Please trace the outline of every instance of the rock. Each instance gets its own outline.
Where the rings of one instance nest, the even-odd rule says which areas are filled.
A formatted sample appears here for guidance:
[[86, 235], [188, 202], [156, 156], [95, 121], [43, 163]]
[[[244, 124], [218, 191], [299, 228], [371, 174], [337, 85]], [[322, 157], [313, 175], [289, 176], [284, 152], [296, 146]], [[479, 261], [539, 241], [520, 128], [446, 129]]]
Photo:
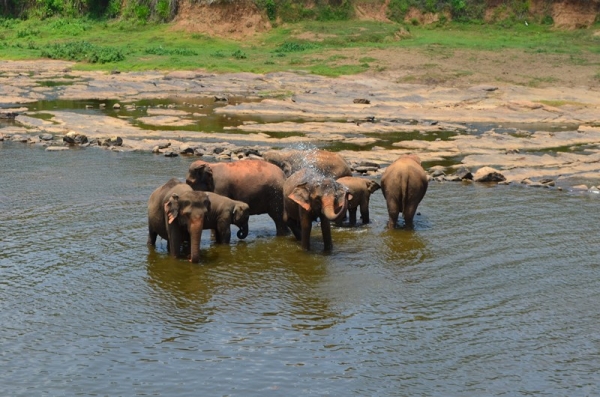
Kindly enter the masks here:
[[166, 149], [170, 147], [171, 145], [171, 143], [169, 142], [161, 144], [158, 145], [159, 150], [160, 149]]
[[571, 188], [574, 191], [586, 191], [588, 190], [588, 186], [584, 184], [580, 184], [582, 185], [576, 185]]
[[554, 187], [556, 184], [554, 180], [547, 178], [545, 178], [538, 181], [542, 184], [549, 187]]
[[464, 179], [471, 180], [473, 179], [473, 175], [469, 169], [463, 166], [462, 166], [453, 174], [456, 176], [457, 176], [462, 180]]
[[50, 146], [45, 149], [47, 151], [63, 151], [68, 150], [70, 149], [66, 146]]
[[353, 103], [358, 104], [370, 104], [370, 100], [362, 98], [358, 98], [353, 100]]
[[204, 149], [198, 147], [194, 149], [194, 153], [192, 153], [196, 156], [204, 156], [205, 152], [206, 153]]
[[157, 144], [157, 146], [154, 146], [152, 150], [152, 153], [157, 154], [161, 153], [160, 152], [160, 148]]
[[476, 172], [473, 176], [473, 180], [476, 182], [500, 182], [506, 180], [505, 176], [503, 175], [497, 170], [491, 167], [483, 167], [476, 171]]
[[39, 139], [43, 141], [50, 141], [54, 139], [53, 135], [48, 133], [44, 133], [39, 135]]
[[28, 137], [23, 135], [18, 135], [18, 134], [10, 137], [10, 140], [13, 141], [18, 142], [25, 143], [28, 141]]
[[116, 103], [113, 105], [113, 110], [114, 108], [116, 110], [121, 109], [121, 105], [118, 103]]
[[374, 172], [378, 171], [380, 167], [378, 166], [356, 166], [352, 169], [357, 172], [363, 174], [369, 173], [370, 172]]
[[4, 119], [13, 120], [18, 116], [18, 113], [9, 111], [8, 112], [4, 111], [0, 111], [0, 119]]
[[451, 175], [449, 176], [445, 176], [444, 179], [446, 181], [454, 182], [458, 182], [462, 181], [462, 178], [457, 175]]
[[215, 103], [216, 102], [228, 102], [228, 98], [224, 96], [214, 96]]
[[430, 175], [435, 178], [436, 177], [445, 175], [445, 171], [444, 173], [445, 167], [443, 166], [438, 165], [436, 166], [432, 166], [429, 170]]
[[179, 154], [186, 155], [194, 155], [195, 149], [188, 144], [182, 144], [179, 149]]
[[177, 154], [176, 152], [172, 150], [167, 150], [169, 151], [165, 151], [164, 154], [165, 157], [176, 157], [178, 156], [178, 152]]
[[70, 145], [71, 145], [80, 144], [78, 145], [84, 144], [88, 142], [88, 138], [84, 134], [80, 134], [73, 131], [68, 132], [63, 138], [63, 141]]
[[5, 136], [2, 134], [0, 134], [0, 142], [5, 140]]
[[110, 138], [104, 140], [101, 145], [104, 146], [110, 147], [117, 146], [122, 146], [123, 142], [122, 138], [117, 136], [114, 136]]
[[497, 86], [487, 85], [479, 85], [470, 88], [468, 89], [475, 91], [481, 91], [492, 92], [497, 90], [498, 88]]

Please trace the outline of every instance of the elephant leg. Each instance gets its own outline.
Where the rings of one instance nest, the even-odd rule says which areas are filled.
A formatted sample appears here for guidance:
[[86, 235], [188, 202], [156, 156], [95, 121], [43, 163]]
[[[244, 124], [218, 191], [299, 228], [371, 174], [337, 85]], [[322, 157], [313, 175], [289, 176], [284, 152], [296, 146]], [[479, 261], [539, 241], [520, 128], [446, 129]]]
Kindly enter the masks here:
[[149, 229], [149, 233], [147, 243], [147, 245], [154, 246], [156, 245], [157, 233]]
[[400, 211], [400, 207], [398, 202], [395, 200], [388, 200], [387, 203], [389, 218], [387, 226], [390, 230], [391, 229], [395, 228], [396, 224], [397, 224]]
[[306, 250], [310, 250], [310, 237], [312, 226], [312, 221], [311, 217], [307, 214], [304, 216], [302, 216], [301, 223], [301, 242], [302, 248]]
[[[351, 226], [355, 226], [357, 218], [356, 219], [357, 212], [357, 208], [352, 208], [348, 210], [349, 214], [349, 223]], [[362, 214], [362, 211], [361, 212]]]
[[361, 203], [360, 208], [361, 217], [362, 221], [363, 224], [367, 224], [370, 222], [369, 211], [369, 200], [364, 201], [366, 202]]
[[326, 217], [321, 217], [321, 228], [324, 244], [324, 250], [329, 251], [332, 249], [332, 242], [331, 229], [330, 220]]
[[221, 244], [229, 244], [231, 239], [231, 231], [230, 222], [228, 221], [221, 220], [217, 226], [217, 243]]
[[276, 235], [279, 236], [285, 236], [289, 234], [289, 230], [287, 225], [286, 224], [283, 219], [283, 214], [279, 212], [272, 212], [268, 214], [274, 222], [276, 227]]
[[301, 229], [300, 225], [298, 221], [292, 219], [288, 219], [287, 224], [287, 225], [292, 232], [296, 239], [296, 240], [300, 241], [302, 236], [301, 235]]
[[413, 220], [416, 212], [417, 207], [418, 206], [411, 203], [411, 204], [406, 205], [403, 212], [403, 216], [406, 225], [411, 225], [413, 224]]

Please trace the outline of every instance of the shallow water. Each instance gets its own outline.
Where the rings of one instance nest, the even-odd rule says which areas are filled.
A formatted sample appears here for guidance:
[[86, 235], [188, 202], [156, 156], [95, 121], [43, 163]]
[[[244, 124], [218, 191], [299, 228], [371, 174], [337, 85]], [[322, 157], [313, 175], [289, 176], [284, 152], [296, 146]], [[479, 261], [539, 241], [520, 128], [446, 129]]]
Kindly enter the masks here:
[[124, 395], [215, 396], [312, 395], [485, 396], [498, 395], [591, 396], [600, 394], [600, 311], [600, 252], [598, 248], [598, 197], [531, 188], [450, 183], [431, 183], [413, 230], [385, 230], [386, 210], [380, 190], [372, 197], [371, 226], [333, 230], [334, 251], [323, 254], [319, 229], [313, 229], [314, 252], [303, 252], [291, 237], [276, 237], [273, 222], [266, 216], [251, 217], [249, 237], [230, 246], [214, 246], [204, 232], [200, 265], [169, 258], [163, 241], [155, 251], [146, 247], [146, 203], [151, 191], [173, 176], [183, 177], [192, 158], [169, 158], [140, 153], [118, 153], [89, 148], [56, 153], [14, 142], [0, 143], [0, 211], [0, 383], [4, 395]]

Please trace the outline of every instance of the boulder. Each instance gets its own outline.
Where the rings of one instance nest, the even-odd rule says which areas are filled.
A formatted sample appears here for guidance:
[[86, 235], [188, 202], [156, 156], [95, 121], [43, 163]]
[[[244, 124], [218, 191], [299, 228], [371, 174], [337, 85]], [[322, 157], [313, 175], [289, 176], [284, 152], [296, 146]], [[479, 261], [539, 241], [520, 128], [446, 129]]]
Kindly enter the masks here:
[[54, 138], [52, 134], [48, 133], [44, 133], [39, 135], [39, 139], [43, 141], [50, 141]]
[[506, 180], [506, 177], [497, 170], [491, 167], [486, 167], [479, 168], [473, 176], [473, 180], [476, 182], [501, 182]]
[[469, 169], [463, 166], [462, 166], [453, 174], [458, 177], [462, 180], [467, 179], [467, 180], [471, 180], [473, 179], [473, 175]]

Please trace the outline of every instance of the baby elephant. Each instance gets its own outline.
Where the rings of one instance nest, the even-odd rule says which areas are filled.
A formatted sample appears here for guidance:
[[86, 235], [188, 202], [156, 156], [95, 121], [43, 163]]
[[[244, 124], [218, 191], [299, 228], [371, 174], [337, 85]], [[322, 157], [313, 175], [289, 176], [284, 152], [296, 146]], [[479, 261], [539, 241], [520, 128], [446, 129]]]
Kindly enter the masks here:
[[[350, 227], [356, 225], [356, 217], [357, 209], [359, 206], [363, 225], [370, 222], [369, 213], [369, 203], [371, 194], [380, 189], [380, 185], [373, 181], [365, 178], [348, 176], [337, 179], [337, 182], [347, 187], [352, 199], [348, 201], [349, 223]], [[342, 222], [341, 220], [335, 223], [339, 226], [341, 226]]]
[[406, 155], [399, 158], [386, 169], [383, 174], [381, 180], [381, 186], [382, 192], [386, 200], [389, 217], [388, 228], [394, 228], [398, 220], [399, 214], [401, 211], [406, 225], [412, 225], [414, 216], [418, 206], [425, 195], [428, 185], [428, 179], [424, 170], [421, 165], [420, 158], [415, 155]]
[[248, 224], [250, 213], [249, 205], [241, 201], [234, 200], [218, 194], [210, 192], [204, 192], [208, 197], [210, 204], [210, 209], [205, 216], [204, 229], [211, 229], [215, 231], [214, 235], [216, 243], [230, 244], [231, 235], [230, 225], [233, 224], [239, 227], [237, 234], [238, 238], [243, 239], [247, 237], [248, 231]]

